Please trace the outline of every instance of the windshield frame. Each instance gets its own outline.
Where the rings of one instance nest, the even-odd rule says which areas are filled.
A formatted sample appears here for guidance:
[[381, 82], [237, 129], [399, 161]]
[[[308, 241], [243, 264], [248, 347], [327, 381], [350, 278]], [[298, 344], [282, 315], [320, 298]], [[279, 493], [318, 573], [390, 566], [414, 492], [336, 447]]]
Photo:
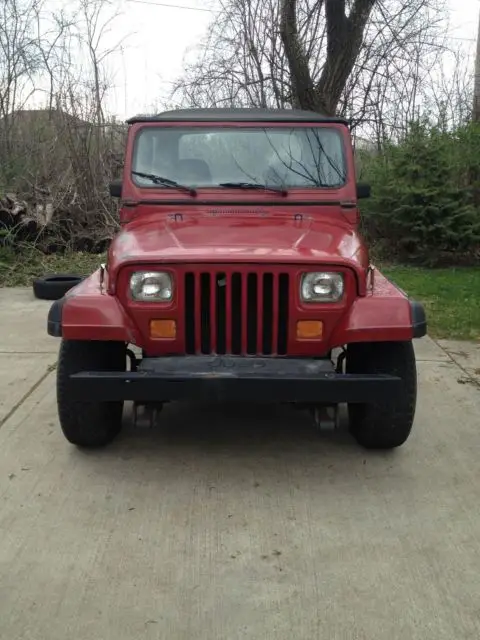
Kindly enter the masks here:
[[[159, 184], [148, 184], [142, 183], [136, 179], [132, 172], [136, 166], [136, 159], [140, 137], [145, 130], [154, 129], [180, 129], [184, 131], [204, 130], [210, 132], [221, 129], [232, 131], [243, 129], [250, 131], [261, 129], [282, 130], [305, 129], [321, 129], [333, 132], [339, 137], [341, 157], [343, 161], [344, 177], [343, 181], [335, 185], [285, 185], [286, 190], [297, 195], [302, 192], [308, 194], [337, 192], [345, 189], [350, 184], [352, 167], [347, 149], [345, 134], [346, 128], [344, 124], [333, 122], [320, 123], [312, 121], [298, 122], [229, 122], [199, 122], [178, 121], [174, 122], [159, 122], [131, 125], [133, 129], [130, 141], [129, 163], [125, 170], [135, 189], [141, 191], [153, 192], [164, 194], [171, 190]], [[187, 184], [197, 191], [206, 194], [218, 195], [219, 192], [234, 191], [239, 195], [239, 189], [229, 189], [215, 184], [207, 185]], [[243, 195], [247, 195], [248, 190], [242, 190]], [[268, 184], [265, 192], [269, 193]], [[256, 190], [257, 197], [261, 190]], [[251, 193], [256, 193], [253, 188]]]

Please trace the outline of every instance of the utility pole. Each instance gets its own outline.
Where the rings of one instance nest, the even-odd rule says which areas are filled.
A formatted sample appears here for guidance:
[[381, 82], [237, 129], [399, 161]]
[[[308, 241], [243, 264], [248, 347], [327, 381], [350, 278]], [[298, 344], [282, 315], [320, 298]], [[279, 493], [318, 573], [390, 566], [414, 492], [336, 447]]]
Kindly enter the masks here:
[[473, 114], [473, 120], [476, 122], [480, 122], [480, 15], [479, 18], [479, 26], [477, 42], [477, 49], [475, 69], [474, 95]]

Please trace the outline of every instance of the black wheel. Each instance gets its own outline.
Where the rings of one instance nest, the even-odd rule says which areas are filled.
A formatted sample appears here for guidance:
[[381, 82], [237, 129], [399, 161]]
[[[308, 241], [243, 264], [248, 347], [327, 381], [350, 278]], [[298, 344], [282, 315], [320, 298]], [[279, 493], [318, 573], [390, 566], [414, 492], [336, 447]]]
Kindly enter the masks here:
[[117, 342], [79, 341], [71, 341], [63, 340], [60, 349], [57, 371], [57, 402], [59, 419], [63, 433], [68, 441], [81, 447], [101, 447], [107, 445], [119, 434], [122, 424], [123, 402], [90, 402], [86, 399], [79, 402], [70, 399], [70, 375], [83, 371], [126, 371], [126, 344]]
[[63, 297], [68, 291], [81, 282], [85, 278], [83, 276], [72, 274], [54, 274], [36, 278], [33, 282], [33, 291], [36, 298], [47, 300], [57, 300]]
[[403, 380], [401, 391], [386, 402], [379, 404], [349, 404], [350, 431], [360, 445], [369, 449], [391, 449], [403, 445], [410, 435], [415, 415], [417, 392], [417, 373], [415, 355], [412, 342], [381, 342], [377, 343], [362, 343], [349, 345], [347, 349], [346, 373], [384, 374], [398, 376]]

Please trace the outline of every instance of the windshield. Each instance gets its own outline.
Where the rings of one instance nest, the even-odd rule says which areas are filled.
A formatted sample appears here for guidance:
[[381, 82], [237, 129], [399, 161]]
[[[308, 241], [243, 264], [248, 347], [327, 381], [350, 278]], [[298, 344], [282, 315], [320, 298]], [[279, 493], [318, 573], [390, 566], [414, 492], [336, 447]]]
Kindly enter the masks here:
[[168, 180], [192, 187], [212, 187], [231, 186], [235, 183], [293, 188], [328, 188], [339, 187], [345, 183], [346, 171], [342, 136], [336, 129], [327, 127], [258, 127], [254, 128], [234, 127], [145, 127], [136, 137], [132, 171], [137, 173], [132, 177], [137, 186], [163, 188], [161, 184], [138, 175], [139, 173], [156, 175]]

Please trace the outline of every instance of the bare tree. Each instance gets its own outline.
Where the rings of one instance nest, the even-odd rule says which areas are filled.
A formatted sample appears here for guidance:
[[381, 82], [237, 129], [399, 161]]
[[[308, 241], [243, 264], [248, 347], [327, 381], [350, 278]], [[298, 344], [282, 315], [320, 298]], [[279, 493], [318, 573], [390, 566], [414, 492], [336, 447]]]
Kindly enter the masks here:
[[[212, 24], [201, 46], [192, 51], [194, 61], [187, 65], [186, 75], [174, 86], [173, 98], [179, 97], [180, 101], [195, 105], [291, 106], [292, 92], [288, 66], [280, 34], [280, 7], [277, 0], [222, 0], [222, 11]], [[318, 72], [318, 57], [323, 47], [324, 27], [321, 14], [317, 10], [318, 0], [303, 0], [298, 9], [297, 21], [299, 34], [306, 46], [314, 75]]]
[[347, 82], [342, 101], [344, 114], [348, 116], [354, 127], [358, 127], [365, 136], [381, 147], [386, 140], [402, 137], [408, 129], [411, 122], [430, 109], [439, 108], [440, 102], [435, 103], [432, 92], [446, 76], [443, 72], [446, 55], [450, 55], [446, 38], [446, 25], [443, 14], [430, 16], [428, 3], [410, 3], [404, 9], [393, 0], [375, 10], [366, 33], [364, 45], [361, 50], [354, 69]]
[[473, 60], [471, 55], [461, 51], [453, 51], [443, 56], [442, 60], [446, 64], [438, 65], [426, 76], [422, 85], [422, 105], [424, 113], [431, 117], [442, 130], [456, 129], [471, 121], [472, 115], [471, 105], [473, 90], [473, 79], [471, 71], [473, 67]]
[[221, 13], [211, 25], [206, 38], [194, 52], [195, 60], [186, 64], [186, 71], [176, 84], [172, 96], [180, 104], [203, 106], [256, 106], [299, 107], [348, 116], [355, 126], [377, 127], [379, 110], [393, 110], [400, 100], [409, 102], [401, 124], [417, 109], [422, 76], [429, 72], [444, 49], [444, 0], [280, 0], [223, 0]]
[[31, 78], [39, 69], [40, 61], [31, 24], [35, 17], [36, 4], [35, 0], [3, 0], [0, 10], [0, 132], [0, 152], [3, 156], [2, 161], [11, 146], [11, 132], [16, 109], [26, 101], [32, 92]]
[[[355, 0], [347, 17], [345, 0], [324, 0], [326, 21], [327, 44], [325, 61], [319, 81], [315, 83], [310, 70], [307, 50], [299, 35], [297, 20], [297, 0], [282, 0], [280, 30], [289, 67], [292, 87], [292, 102], [294, 106], [333, 115], [336, 110], [348, 78], [352, 71], [364, 40], [364, 31], [376, 0]], [[322, 2], [318, 2], [317, 12], [321, 10]]]
[[[65, 12], [52, 14], [40, 0], [5, 0], [0, 21], [0, 151], [0, 183], [9, 196], [0, 203], [0, 225], [22, 229], [22, 237], [42, 237], [48, 245], [53, 235], [61, 242], [80, 249], [94, 249], [105, 245], [118, 223], [107, 189], [108, 182], [118, 170], [119, 158], [123, 149], [124, 128], [106, 117], [106, 99], [111, 86], [107, 68], [109, 56], [118, 48], [112, 28], [118, 12], [108, 0], [80, 0]], [[36, 98], [45, 96], [45, 109], [23, 108], [34, 94]]]
[[[73, 33], [74, 54], [78, 60], [73, 61], [67, 57], [62, 72], [62, 83], [56, 94], [56, 105], [59, 115], [59, 126], [69, 161], [69, 178], [66, 182], [67, 189], [64, 194], [64, 201], [71, 214], [68, 220], [69, 234], [88, 249], [99, 243], [103, 244], [112, 234], [118, 223], [107, 192], [107, 186], [118, 166], [119, 150], [123, 149], [124, 128], [105, 115], [105, 102], [112, 85], [106, 67], [109, 57], [120, 49], [122, 42], [109, 43], [108, 38], [120, 13], [109, 0], [81, 0], [78, 21]], [[68, 55], [72, 57], [72, 51], [68, 48]]]
[[48, 84], [47, 93], [47, 108], [50, 113], [54, 110], [55, 94], [59, 87], [65, 66], [65, 62], [71, 54], [72, 46], [72, 33], [77, 17], [76, 12], [68, 14], [63, 9], [46, 17], [43, 5], [35, 4], [34, 11], [36, 22], [36, 47], [41, 61], [35, 89], [39, 90], [38, 86], [44, 75]]

